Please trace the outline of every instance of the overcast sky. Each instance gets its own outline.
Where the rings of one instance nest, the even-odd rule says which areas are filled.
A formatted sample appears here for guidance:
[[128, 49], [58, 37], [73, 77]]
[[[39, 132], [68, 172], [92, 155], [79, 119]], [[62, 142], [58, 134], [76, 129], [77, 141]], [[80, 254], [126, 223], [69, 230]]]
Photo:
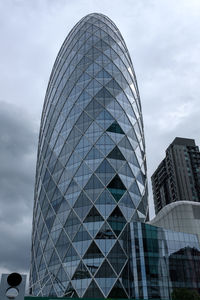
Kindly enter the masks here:
[[[200, 0], [67, 0], [0, 0], [0, 36], [1, 40], [0, 55], [0, 202], [0, 273], [13, 271], [29, 272], [34, 179], [40, 118], [46, 89], [52, 66], [61, 45], [69, 31], [82, 17], [89, 13], [99, 12], [108, 16], [116, 23], [126, 42], [133, 61], [140, 91], [144, 120], [149, 179], [159, 162], [163, 159], [166, 148], [176, 136], [195, 138], [198, 145], [200, 145], [200, 39]], [[151, 216], [153, 216], [151, 189], [150, 194]]]

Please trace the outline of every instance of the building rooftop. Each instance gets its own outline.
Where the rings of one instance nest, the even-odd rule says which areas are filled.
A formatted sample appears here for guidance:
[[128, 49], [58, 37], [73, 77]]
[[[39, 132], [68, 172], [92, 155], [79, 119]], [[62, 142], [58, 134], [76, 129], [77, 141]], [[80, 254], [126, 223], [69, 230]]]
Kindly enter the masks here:
[[173, 145], [181, 145], [192, 146], [196, 146], [195, 141], [194, 139], [185, 138], [177, 137], [173, 140], [173, 141], [170, 146]]

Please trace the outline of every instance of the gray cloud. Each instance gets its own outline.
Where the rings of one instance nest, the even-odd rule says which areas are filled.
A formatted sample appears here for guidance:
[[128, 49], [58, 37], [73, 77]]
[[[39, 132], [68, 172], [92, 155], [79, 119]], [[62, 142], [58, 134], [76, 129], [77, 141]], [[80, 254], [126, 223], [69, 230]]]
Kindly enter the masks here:
[[18, 270], [27, 271], [29, 266], [30, 242], [30, 235], [32, 215], [33, 199], [34, 172], [35, 168], [36, 146], [37, 136], [36, 125], [31, 118], [27, 116], [23, 110], [13, 105], [0, 101], [0, 108], [0, 181], [0, 237], [1, 241], [0, 254], [0, 268], [5, 268], [9, 270]]
[[[0, 79], [0, 99], [8, 99], [0, 107], [0, 131], [1, 141], [0, 160], [1, 164], [0, 177], [0, 198], [2, 209], [0, 216], [0, 233], [6, 244], [0, 251], [0, 268], [19, 268], [28, 270], [32, 211], [37, 135], [44, 96], [53, 63], [60, 47], [67, 34], [77, 21], [85, 15], [94, 11], [106, 14], [115, 22], [124, 37], [133, 60], [141, 96], [145, 129], [149, 178], [164, 155], [164, 151], [175, 136], [194, 138], [199, 145], [199, 139], [200, 125], [199, 121], [200, 109], [199, 101], [200, 97], [199, 81], [200, 75], [200, 62], [199, 58], [200, 44], [199, 28], [200, 24], [200, 0], [165, 0], [161, 1], [153, 0], [110, 0], [83, 0], [71, 1], [61, 0], [57, 1], [47, 0], [8, 0], [0, 2], [1, 17], [0, 22], [0, 34], [1, 38], [0, 59], [1, 68]], [[150, 183], [150, 193], [151, 215], [153, 211], [151, 188]], [[19, 110], [23, 109], [24, 113]]]

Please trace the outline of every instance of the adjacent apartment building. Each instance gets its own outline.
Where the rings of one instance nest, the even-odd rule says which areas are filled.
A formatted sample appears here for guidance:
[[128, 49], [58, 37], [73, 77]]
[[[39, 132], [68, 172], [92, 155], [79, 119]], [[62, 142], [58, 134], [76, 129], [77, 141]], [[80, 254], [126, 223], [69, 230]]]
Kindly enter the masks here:
[[165, 206], [170, 203], [177, 201], [184, 200], [196, 201], [199, 202], [200, 196], [200, 154], [198, 146], [196, 146], [195, 141], [191, 139], [176, 137], [174, 140], [166, 150], [166, 156], [151, 177], [152, 181], [153, 194], [156, 214]]

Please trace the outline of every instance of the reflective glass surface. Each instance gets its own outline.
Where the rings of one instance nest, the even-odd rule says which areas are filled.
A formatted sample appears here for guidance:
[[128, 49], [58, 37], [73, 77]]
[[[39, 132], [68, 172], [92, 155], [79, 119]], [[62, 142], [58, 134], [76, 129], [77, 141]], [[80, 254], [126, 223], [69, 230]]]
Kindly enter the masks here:
[[177, 232], [153, 226], [148, 224], [134, 222], [130, 224], [131, 238], [130, 242], [131, 246], [131, 261], [134, 280], [132, 283], [132, 291], [129, 291], [133, 298], [150, 299], [171, 299], [172, 291], [182, 288], [199, 291], [200, 285], [200, 245], [197, 235]]
[[77, 23], [65, 40], [56, 59], [48, 85], [42, 115], [38, 149], [33, 222], [31, 275], [30, 282], [34, 295], [46, 296], [51, 295], [77, 297], [118, 297], [125, 298], [130, 297], [129, 287], [133, 277], [132, 273], [127, 277], [128, 262], [129, 254], [128, 247], [123, 241], [128, 238], [127, 227], [128, 222], [135, 220], [143, 222], [148, 218], [146, 170], [143, 127], [141, 107], [136, 78], [128, 51], [120, 32], [112, 21], [104, 15], [98, 14], [90, 14]]

